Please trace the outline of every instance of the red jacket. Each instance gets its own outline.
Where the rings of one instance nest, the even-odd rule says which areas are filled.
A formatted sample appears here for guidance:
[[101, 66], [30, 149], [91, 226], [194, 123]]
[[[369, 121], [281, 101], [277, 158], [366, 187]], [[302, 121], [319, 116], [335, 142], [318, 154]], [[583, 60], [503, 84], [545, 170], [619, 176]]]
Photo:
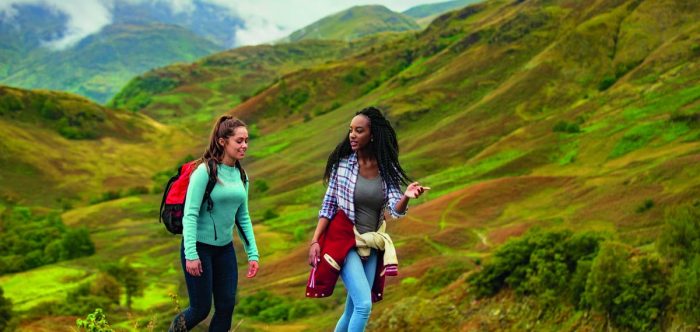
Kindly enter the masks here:
[[[321, 248], [320, 253], [320, 261], [311, 271], [306, 289], [306, 296], [314, 298], [325, 297], [331, 296], [340, 273], [340, 270], [335, 268], [327, 259], [326, 255], [330, 256], [335, 263], [342, 268], [347, 253], [354, 248], [356, 244], [355, 235], [353, 229], [353, 224], [348, 218], [341, 208], [338, 211], [330, 222], [327, 228], [318, 240]], [[383, 255], [379, 252], [378, 257], [377, 268], [372, 289], [372, 302], [380, 301], [383, 297], [383, 290], [385, 281], [384, 272]]]

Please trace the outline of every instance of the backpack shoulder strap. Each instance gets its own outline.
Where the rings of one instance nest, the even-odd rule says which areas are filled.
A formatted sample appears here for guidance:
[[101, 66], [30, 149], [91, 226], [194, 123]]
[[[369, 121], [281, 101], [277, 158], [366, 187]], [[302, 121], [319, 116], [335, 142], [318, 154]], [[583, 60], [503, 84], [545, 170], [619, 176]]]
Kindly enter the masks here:
[[211, 193], [217, 181], [217, 167], [216, 162], [212, 159], [208, 160], [209, 177], [202, 202], [207, 204], [207, 210], [210, 211], [213, 209], [213, 201], [211, 198]]
[[[241, 178], [241, 180], [247, 193], [248, 190], [248, 179], [247, 175], [245, 171], [238, 161], [237, 160], [236, 165], [236, 166], [239, 170]], [[235, 225], [238, 230], [240, 236], [243, 240], [245, 242], [246, 246], [250, 246], [250, 242], [242, 228], [237, 218], [234, 218], [234, 221]]]

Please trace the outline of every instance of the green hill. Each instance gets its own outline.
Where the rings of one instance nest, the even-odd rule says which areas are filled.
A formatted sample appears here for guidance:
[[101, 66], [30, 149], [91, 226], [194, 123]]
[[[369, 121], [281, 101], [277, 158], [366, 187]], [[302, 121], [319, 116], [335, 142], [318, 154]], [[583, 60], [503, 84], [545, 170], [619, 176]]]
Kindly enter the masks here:
[[111, 193], [150, 191], [152, 175], [168, 167], [173, 167], [180, 157], [168, 155], [158, 158], [148, 158], [152, 154], [168, 151], [179, 156], [189, 152], [194, 147], [180, 143], [188, 134], [166, 127], [142, 115], [113, 110], [96, 104], [83, 97], [61, 92], [37, 90], [33, 91], [0, 86], [0, 130], [3, 134], [3, 139], [0, 143], [0, 166], [0, 201], [12, 204], [35, 205], [54, 207], [79, 205], [89, 200], [99, 199]]
[[26, 88], [39, 88], [68, 91], [88, 97], [103, 104], [117, 93], [132, 77], [153, 68], [162, 66], [176, 62], [191, 61], [219, 50], [221, 47], [179, 26], [154, 23], [141, 25], [127, 24], [115, 24], [105, 27], [100, 33], [87, 37], [74, 47], [63, 51], [53, 51], [43, 48], [34, 48], [20, 58], [14, 57], [12, 66], [5, 70], [1, 80], [3, 84]]
[[307, 39], [351, 40], [378, 33], [385, 32], [397, 32], [420, 29], [413, 19], [402, 14], [394, 12], [383, 6], [377, 5], [370, 6], [356, 6], [324, 18], [292, 33], [287, 39], [292, 42]]
[[481, 0], [452, 0], [454, 1], [449, 1], [431, 4], [420, 5], [410, 8], [402, 13], [405, 15], [412, 17], [416, 19], [422, 19], [431, 16], [437, 15], [473, 4], [483, 1]]
[[183, 124], [190, 128], [197, 123], [196, 132], [206, 137], [211, 119], [257, 94], [274, 82], [294, 71], [358, 53], [390, 37], [369, 37], [364, 39], [351, 42], [310, 40], [284, 44], [241, 47], [212, 55], [190, 64], [176, 64], [150, 71], [131, 80], [108, 104], [112, 107], [140, 111], [164, 123]]
[[[241, 277], [236, 319], [244, 330], [330, 330], [341, 313], [344, 296], [340, 288], [332, 298], [321, 300], [302, 299], [309, 269], [304, 260], [324, 189], [320, 180], [327, 155], [344, 134], [354, 112], [370, 104], [384, 108], [398, 132], [402, 163], [412, 177], [433, 188], [423, 199], [412, 202], [407, 218], [388, 224], [400, 260], [400, 277], [389, 278], [385, 300], [374, 305], [369, 330], [603, 330], [693, 330], [678, 303], [679, 279], [694, 280], [656, 239], [668, 233], [666, 210], [697, 201], [700, 185], [698, 162], [700, 151], [700, 91], [696, 83], [700, 78], [700, 3], [670, 0], [573, 2], [569, 1], [495, 1], [475, 5], [440, 16], [424, 32], [403, 34], [345, 57], [310, 63], [268, 83], [230, 111], [256, 128], [245, 165], [251, 179], [251, 210], [262, 258], [260, 274], [254, 281]], [[153, 320], [159, 330], [173, 315], [168, 293], [185, 294], [177, 261], [178, 239], [167, 236], [156, 222], [157, 195], [142, 195], [75, 208], [62, 214], [68, 226], [90, 226], [97, 250], [94, 256], [0, 278], [6, 296], [17, 302], [24, 330], [54, 329], [74, 319], [58, 312], [43, 320], [29, 318], [43, 301], [64, 301], [69, 289], [88, 282], [100, 263], [123, 259], [141, 267], [148, 283], [143, 299], [136, 299], [130, 319], [121, 306], [107, 313], [121, 329]], [[567, 248], [592, 255], [573, 262], [551, 232], [593, 233], [607, 239], [604, 244]], [[476, 297], [469, 280], [485, 271], [505, 280], [487, 297]], [[540, 287], [551, 283], [584, 286], [591, 302], [574, 302], [569, 293]], [[605, 309], [594, 305], [595, 296], [606, 296], [605, 292], [618, 295]], [[185, 151], [149, 151], [149, 156], [185, 157]], [[149, 103], [147, 113], [164, 115], [170, 107]], [[183, 100], [211, 92], [203, 85], [193, 95], [181, 89]], [[527, 235], [522, 242], [503, 244], [539, 228], [545, 235]], [[512, 264], [509, 275], [493, 270], [499, 264]], [[270, 311], [262, 311], [249, 303], [270, 303]], [[200, 125], [192, 126], [192, 131], [206, 132], [204, 114]], [[227, 79], [212, 72], [207, 82]], [[202, 138], [181, 144], [201, 145]], [[671, 281], [677, 290], [664, 292]], [[26, 285], [41, 285], [44, 293]], [[645, 329], [633, 324], [646, 321]]]

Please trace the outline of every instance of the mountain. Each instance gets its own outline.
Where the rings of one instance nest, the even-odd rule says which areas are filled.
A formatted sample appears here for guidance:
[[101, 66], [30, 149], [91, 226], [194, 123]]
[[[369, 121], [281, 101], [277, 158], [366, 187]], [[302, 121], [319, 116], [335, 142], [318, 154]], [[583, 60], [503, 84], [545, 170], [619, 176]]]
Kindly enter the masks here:
[[138, 188], [149, 192], [151, 177], [157, 172], [174, 165], [178, 157], [170, 156], [154, 159], [146, 157], [164, 149], [180, 155], [192, 148], [177, 143], [186, 140], [187, 134], [164, 126], [140, 114], [109, 109], [76, 95], [60, 92], [39, 90], [35, 91], [0, 86], [0, 131], [4, 137], [0, 145], [0, 166], [0, 203], [54, 206], [81, 204], [110, 192]]
[[244, 27], [245, 21], [230, 10], [215, 3], [198, 0], [190, 2], [191, 8], [185, 10], [177, 11], [172, 8], [175, 4], [158, 1], [115, 1], [113, 9], [113, 24], [148, 24], [157, 22], [172, 25], [178, 25], [218, 45], [223, 49], [237, 46], [235, 35], [238, 28]]
[[415, 6], [410, 8], [402, 13], [403, 14], [412, 17], [416, 19], [422, 19], [433, 16], [436, 16], [452, 10], [458, 9], [469, 5], [481, 2], [483, 0], [455, 0], [444, 2], [429, 4]]
[[113, 20], [100, 31], [85, 38], [74, 46], [61, 50], [50, 50], [45, 43], [58, 40], [69, 33], [66, 29], [69, 18], [61, 12], [41, 5], [13, 5], [16, 15], [0, 17], [0, 82], [18, 87], [62, 90], [80, 94], [101, 103], [106, 102], [133, 77], [148, 70], [177, 62], [188, 62], [235, 45], [235, 28], [242, 26], [243, 21], [222, 7], [200, 1], [194, 1], [192, 12], [176, 12], [165, 2], [140, 2], [118, 1], [110, 7]]
[[369, 6], [356, 6], [324, 18], [292, 33], [287, 39], [292, 42], [307, 39], [323, 39], [350, 40], [373, 34], [384, 32], [397, 32], [420, 29], [413, 19], [399, 13], [394, 12], [383, 6], [377, 5]]
[[[668, 234], [668, 210], [696, 202], [700, 189], [700, 91], [696, 83], [700, 78], [700, 3], [679, 0], [525, 1], [497, 0], [474, 5], [439, 16], [423, 32], [399, 34], [342, 57], [312, 61], [269, 81], [247, 98], [229, 100], [230, 112], [248, 122], [253, 134], [248, 155], [243, 164], [251, 180], [250, 207], [262, 258], [260, 274], [251, 281], [241, 275], [235, 321], [245, 330], [330, 330], [341, 313], [344, 293], [340, 287], [331, 298], [320, 300], [302, 298], [309, 271], [305, 260], [323, 192], [322, 174], [328, 154], [346, 134], [348, 123], [357, 111], [371, 104], [383, 108], [397, 131], [402, 164], [412, 178], [433, 188], [422, 199], [411, 201], [407, 217], [387, 225], [399, 255], [400, 277], [387, 279], [385, 299], [374, 306], [368, 330], [605, 330], [684, 330], [693, 323], [685, 323], [678, 300], [678, 285], [686, 279], [693, 283], [697, 274], [684, 272], [663, 250], [658, 238]], [[139, 265], [148, 286], [128, 316], [120, 306], [106, 312], [110, 323], [126, 328], [149, 321], [159, 330], [167, 329], [174, 305], [169, 293], [186, 296], [177, 254], [180, 243], [156, 224], [158, 195], [134, 196], [71, 209], [61, 215], [68, 226], [89, 226], [98, 252], [92, 256], [0, 278], [6, 294], [21, 312], [37, 312], [66, 301], [66, 293], [92, 281], [100, 263], [124, 259]], [[179, 87], [146, 91], [151, 101], [141, 112], [165, 115], [173, 105], [224, 93], [224, 87], [242, 92], [230, 72], [209, 71], [200, 85], [195, 69]], [[567, 230], [586, 240], [591, 233], [606, 239], [594, 257], [568, 262], [568, 253], [550, 254], [570, 244], [527, 234]], [[23, 330], [52, 330], [74, 324], [76, 315], [56, 312], [43, 319], [24, 313], [19, 320]], [[153, 134], [163, 144], [199, 145], [213, 116], [202, 113], [200, 124], [176, 127], [198, 133], [184, 142]], [[568, 284], [580, 285], [595, 296], [616, 295], [608, 304], [618, 312], [573, 299]], [[490, 296], [478, 297], [472, 289], [473, 277], [487, 271], [503, 282]], [[151, 159], [186, 157], [184, 150], [145, 151]], [[527, 292], [528, 287], [549, 282], [559, 287]], [[170, 105], [152, 101], [179, 92]], [[499, 263], [512, 264], [503, 268], [511, 276], [491, 268]], [[569, 250], [599, 249], [584, 243]], [[246, 263], [239, 243], [235, 241], [240, 262]], [[224, 58], [248, 60], [228, 51]], [[696, 237], [695, 226], [681, 233]], [[136, 169], [147, 158], [129, 162]], [[538, 248], [538, 252], [520, 255], [529, 248]], [[35, 145], [22, 142], [25, 151]], [[42, 136], [27, 132], [19, 136]], [[509, 282], [527, 280], [518, 286]]]
[[128, 109], [132, 111], [139, 111], [165, 123], [178, 124], [199, 128], [197, 131], [206, 137], [209, 123], [211, 119], [264, 90], [270, 85], [291, 73], [306, 67], [310, 67], [356, 54], [382, 42], [389, 37], [370, 37], [352, 42], [308, 40], [284, 44], [250, 46], [233, 49], [203, 58], [194, 63], [172, 65], [150, 71], [131, 80], [109, 103], [111, 107]]
[[190, 61], [221, 49], [217, 45], [179, 26], [154, 23], [146, 25], [125, 25], [114, 24], [106, 27], [98, 34], [87, 37], [74, 47], [63, 51], [50, 51], [42, 48], [36, 49], [28, 54], [24, 60], [12, 65], [6, 76], [2, 80], [5, 84], [29, 88], [42, 88], [67, 91], [80, 94], [99, 102], [105, 102], [134, 76], [150, 69], [175, 62]]

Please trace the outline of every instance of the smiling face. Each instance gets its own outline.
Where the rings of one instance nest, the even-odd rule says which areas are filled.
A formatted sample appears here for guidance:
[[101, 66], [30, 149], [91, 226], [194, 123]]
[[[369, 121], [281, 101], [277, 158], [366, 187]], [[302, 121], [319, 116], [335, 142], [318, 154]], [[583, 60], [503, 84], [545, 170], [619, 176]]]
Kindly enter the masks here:
[[370, 142], [371, 138], [370, 124], [369, 120], [366, 116], [362, 115], [356, 115], [352, 120], [350, 125], [349, 136], [350, 144], [353, 151], [362, 150], [367, 147]]
[[222, 138], [219, 138], [219, 144], [224, 147], [224, 162], [229, 161], [235, 162], [244, 158], [248, 147], [248, 142], [249, 138], [247, 128], [245, 127], [241, 126], [234, 129], [234, 135], [230, 136], [226, 139]]

